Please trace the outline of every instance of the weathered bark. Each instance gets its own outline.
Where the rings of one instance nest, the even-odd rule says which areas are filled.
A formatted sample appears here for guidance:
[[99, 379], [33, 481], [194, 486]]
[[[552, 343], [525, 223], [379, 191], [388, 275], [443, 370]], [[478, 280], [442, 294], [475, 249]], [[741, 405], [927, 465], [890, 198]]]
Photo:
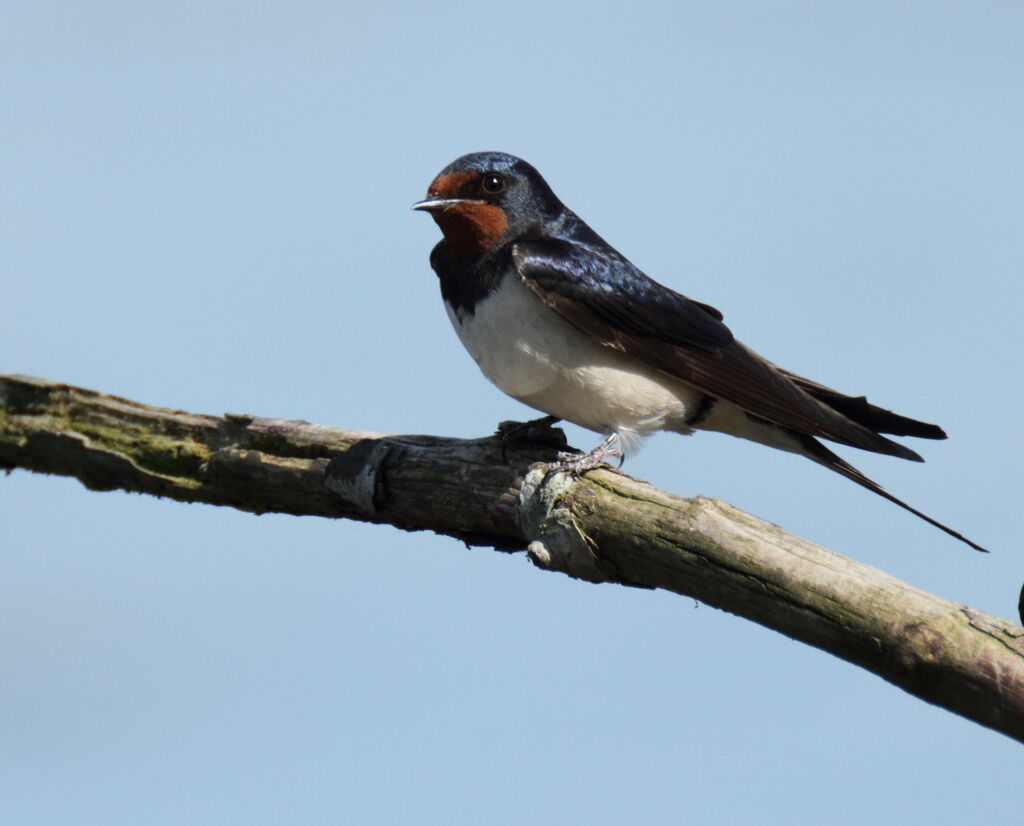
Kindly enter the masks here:
[[577, 478], [549, 472], [536, 463], [551, 459], [565, 440], [558, 430], [535, 430], [528, 440], [458, 440], [424, 436], [390, 436], [318, 426], [303, 422], [235, 415], [215, 417], [162, 409], [73, 387], [25, 377], [0, 377], [0, 466], [74, 476], [93, 490], [121, 489], [260, 512], [270, 511], [387, 523], [408, 530], [430, 530], [507, 551], [525, 550], [538, 566], [592, 581], [671, 590], [748, 618], [866, 668], [918, 696], [1024, 742], [1024, 628], [921, 591], [872, 568], [824, 549], [714, 499], [676, 497], [608, 468]]

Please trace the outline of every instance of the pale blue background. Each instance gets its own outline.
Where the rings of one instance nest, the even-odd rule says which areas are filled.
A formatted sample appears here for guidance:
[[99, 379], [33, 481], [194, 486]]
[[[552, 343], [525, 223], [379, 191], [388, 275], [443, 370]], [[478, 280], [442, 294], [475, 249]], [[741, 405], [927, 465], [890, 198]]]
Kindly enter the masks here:
[[[783, 366], [946, 427], [947, 443], [916, 443], [927, 465], [843, 453], [892, 491], [993, 549], [983, 557], [889, 504], [807, 462], [722, 436], [659, 436], [626, 469], [678, 494], [711, 494], [943, 596], [1012, 618], [1024, 572], [1020, 535], [1022, 289], [1024, 250], [1024, 7], [1019, 3], [332, 3], [127, 2], [4, 2], [0, 26], [0, 372], [24, 372], [198, 413], [244, 412], [382, 431], [483, 436], [501, 419], [530, 415], [483, 380], [448, 326], [426, 258], [439, 233], [429, 218], [408, 211], [440, 168], [464, 152], [497, 148], [526, 157], [592, 226], [655, 278], [721, 309], [740, 338]], [[526, 560], [436, 537], [350, 523], [245, 514], [118, 493], [91, 494], [72, 481], [17, 472], [0, 480], [0, 822], [13, 824], [348, 823], [1020, 823], [1022, 746], [909, 696], [864, 671], [730, 615], [669, 594], [586, 585], [533, 569]], [[570, 429], [574, 444], [592, 447], [595, 435]]]

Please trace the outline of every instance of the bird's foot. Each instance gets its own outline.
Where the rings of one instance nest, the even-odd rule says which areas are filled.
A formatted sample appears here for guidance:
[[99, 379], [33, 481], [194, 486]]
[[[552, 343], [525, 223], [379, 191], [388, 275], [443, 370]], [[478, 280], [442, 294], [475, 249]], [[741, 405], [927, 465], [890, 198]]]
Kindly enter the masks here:
[[558, 471], [567, 472], [573, 475], [580, 475], [594, 468], [606, 463], [608, 459], [618, 459], [618, 464], [621, 468], [624, 457], [617, 434], [613, 433], [606, 438], [601, 444], [587, 453], [575, 453], [559, 452], [558, 461], [548, 464], [549, 472]]

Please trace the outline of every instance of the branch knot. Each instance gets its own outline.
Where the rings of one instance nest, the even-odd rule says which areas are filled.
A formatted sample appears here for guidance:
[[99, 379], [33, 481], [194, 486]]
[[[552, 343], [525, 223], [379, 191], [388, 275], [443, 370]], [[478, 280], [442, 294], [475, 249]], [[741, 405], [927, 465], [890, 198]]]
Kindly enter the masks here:
[[523, 481], [517, 500], [517, 521], [528, 541], [527, 554], [532, 562], [542, 569], [563, 572], [575, 578], [596, 583], [610, 581], [597, 560], [592, 543], [580, 527], [570, 509], [559, 504], [576, 485], [576, 479], [568, 473], [550, 471], [547, 465], [537, 464], [530, 469]]

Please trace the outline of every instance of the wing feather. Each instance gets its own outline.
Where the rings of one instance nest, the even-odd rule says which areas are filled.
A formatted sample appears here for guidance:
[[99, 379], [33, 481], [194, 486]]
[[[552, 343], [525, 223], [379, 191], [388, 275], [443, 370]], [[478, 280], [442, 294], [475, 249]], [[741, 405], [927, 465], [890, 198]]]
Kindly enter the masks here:
[[[856, 408], [856, 397], [847, 397], [776, 367], [733, 338], [720, 313], [655, 282], [623, 258], [603, 250], [558, 239], [541, 239], [516, 243], [512, 250], [512, 260], [525, 285], [552, 309], [583, 332], [616, 349], [622, 350], [714, 397], [730, 401], [754, 415], [801, 433], [881, 453], [922, 461], [915, 452], [884, 437], [849, 415]], [[837, 399], [848, 400], [845, 411], [828, 403]]]

